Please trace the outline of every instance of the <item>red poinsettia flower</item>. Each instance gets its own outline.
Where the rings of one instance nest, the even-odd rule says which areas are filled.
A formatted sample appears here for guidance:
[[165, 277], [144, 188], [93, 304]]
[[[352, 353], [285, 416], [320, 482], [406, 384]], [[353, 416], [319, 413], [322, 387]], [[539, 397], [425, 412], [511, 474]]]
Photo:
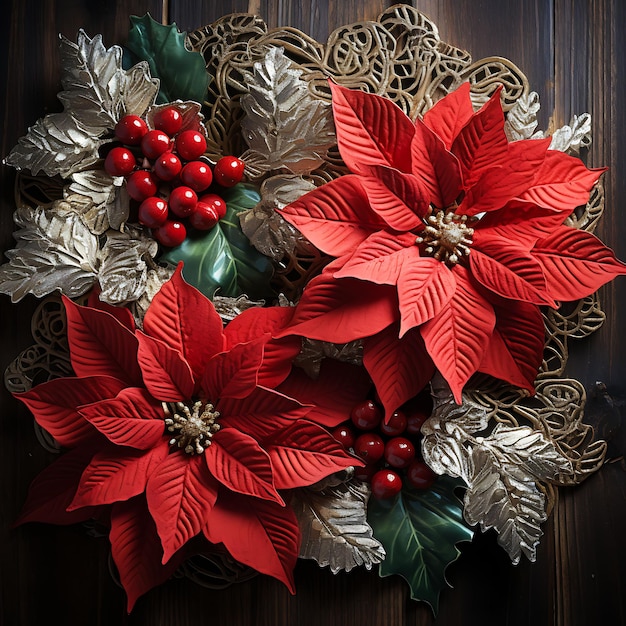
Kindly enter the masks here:
[[[137, 597], [170, 576], [187, 554], [188, 542], [201, 533], [213, 544], [222, 544], [236, 560], [283, 581], [293, 591], [293, 572], [299, 549], [299, 530], [294, 512], [286, 505], [283, 491], [308, 485], [360, 461], [346, 453], [321, 425], [333, 426], [346, 419], [351, 406], [364, 395], [367, 382], [354, 367], [331, 363], [316, 382], [299, 373], [290, 374], [291, 362], [300, 349], [300, 339], [269, 340], [293, 314], [289, 308], [252, 308], [225, 327], [210, 301], [183, 280], [179, 267], [172, 279], [163, 286], [150, 305], [140, 330], [136, 329], [127, 311], [80, 306], [65, 298], [71, 358], [76, 377], [52, 380], [18, 396], [31, 410], [38, 422], [69, 451], [40, 475], [32, 487], [20, 521], [76, 522], [95, 516], [110, 504], [112, 552], [132, 608]], [[307, 400], [304, 405], [281, 389]]]
[[413, 123], [391, 100], [331, 84], [333, 110], [340, 153], [351, 173], [325, 184], [286, 207], [281, 214], [323, 252], [337, 258], [305, 288], [288, 332], [337, 343], [364, 338], [364, 360], [388, 413], [418, 392], [437, 368], [446, 379], [459, 403], [464, 385], [475, 372], [484, 372], [531, 391], [543, 351], [544, 329], [539, 307], [586, 297], [626, 268], [594, 235], [563, 225], [568, 214], [588, 200], [589, 192], [604, 170], [589, 170], [579, 159], [549, 149], [550, 139], [507, 141], [499, 89], [479, 111], [473, 112], [469, 84], [462, 85]]

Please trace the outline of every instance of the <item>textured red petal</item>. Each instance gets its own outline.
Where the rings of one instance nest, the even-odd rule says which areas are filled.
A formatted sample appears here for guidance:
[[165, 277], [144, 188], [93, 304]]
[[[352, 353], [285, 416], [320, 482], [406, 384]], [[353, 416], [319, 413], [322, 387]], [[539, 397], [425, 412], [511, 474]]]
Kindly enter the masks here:
[[137, 337], [139, 342], [138, 361], [142, 369], [144, 383], [149, 392], [155, 399], [167, 402], [188, 400], [193, 396], [196, 389], [193, 373], [189, 365], [183, 358], [181, 354], [161, 341], [137, 330]]
[[390, 286], [373, 284], [350, 278], [337, 280], [324, 273], [308, 283], [301, 298], [296, 307], [291, 324], [280, 335], [294, 334], [335, 343], [344, 343], [372, 335], [391, 324], [398, 316], [398, 307], [396, 289]]
[[136, 498], [130, 501], [118, 503], [112, 509], [109, 538], [112, 548], [112, 556], [119, 573], [120, 579], [128, 598], [127, 609], [130, 613], [139, 597], [151, 589], [164, 583], [174, 574], [186, 557], [185, 551], [181, 550], [164, 565], [161, 562], [162, 549], [154, 523], [149, 514], [143, 498]]
[[130, 386], [140, 386], [142, 380], [137, 358], [138, 345], [134, 334], [109, 313], [95, 309], [78, 305], [63, 295], [67, 319], [67, 332], [70, 349], [72, 366], [77, 376], [84, 377], [97, 375], [110, 376], [124, 381]]
[[363, 173], [363, 168], [370, 165], [387, 165], [408, 173], [411, 165], [410, 143], [414, 132], [412, 122], [400, 108], [389, 99], [355, 89], [351, 90], [329, 81], [332, 97], [332, 105], [339, 149], [343, 160], [353, 173]]
[[423, 120], [426, 126], [435, 132], [449, 151], [454, 140], [466, 123], [470, 121], [474, 113], [470, 95], [470, 82], [464, 82], [450, 93], [440, 100], [424, 115]]
[[163, 563], [167, 562], [184, 544], [200, 533], [208, 518], [217, 496], [217, 486], [206, 466], [204, 455], [191, 456], [179, 451], [167, 455], [160, 465], [158, 471], [153, 473], [148, 480], [146, 495], [150, 513], [155, 522], [163, 549]]
[[325, 429], [306, 421], [298, 421], [281, 431], [275, 434], [271, 441], [265, 445], [271, 461], [277, 489], [289, 489], [307, 486], [313, 484], [334, 473], [352, 466], [363, 466], [363, 461], [347, 453], [344, 449]]
[[339, 257], [349, 253], [373, 232], [385, 227], [385, 222], [370, 208], [368, 198], [358, 176], [345, 175], [331, 181], [306, 194], [281, 210], [280, 214], [321, 251], [332, 256]]
[[437, 315], [455, 293], [456, 281], [452, 272], [441, 262], [431, 257], [420, 257], [418, 250], [414, 247], [414, 253], [405, 263], [397, 284], [400, 311], [401, 315], [400, 336], [405, 335], [410, 329], [418, 326]]
[[262, 449], [254, 438], [233, 428], [223, 428], [215, 434], [212, 445], [207, 449], [205, 456], [207, 465], [213, 477], [230, 490], [239, 493], [284, 504], [282, 498], [275, 489], [272, 468], [268, 454]]
[[117, 397], [81, 407], [80, 412], [82, 416], [110, 441], [115, 444], [144, 450], [153, 447], [164, 434], [163, 411], [161, 404], [155, 401], [146, 390], [137, 388], [129, 388], [121, 391]]
[[549, 150], [542, 166], [539, 170], [532, 186], [517, 197], [521, 200], [531, 202], [539, 206], [566, 212], [570, 212], [579, 206], [585, 205], [589, 198], [590, 191], [607, 168], [588, 169], [580, 159], [556, 150]]
[[415, 126], [415, 133], [411, 148], [412, 152], [412, 172], [420, 181], [427, 191], [426, 197], [429, 202], [440, 208], [444, 208], [456, 201], [462, 189], [462, 180], [460, 167], [456, 156], [448, 151], [440, 138], [422, 122], [418, 119]]
[[222, 329], [223, 324], [212, 303], [200, 292], [185, 281], [182, 276], [182, 264], [180, 264], [170, 280], [164, 284], [152, 301], [143, 321], [144, 330], [147, 334], [164, 342], [171, 348], [183, 355], [193, 372], [196, 379], [200, 380], [208, 359], [225, 348]]
[[113, 306], [99, 299], [99, 295], [102, 291], [97, 287], [93, 287], [89, 294], [88, 301], [88, 306], [105, 311], [112, 315], [121, 323], [131, 331], [135, 331], [135, 323], [134, 318], [131, 312], [128, 308], [121, 306]]
[[476, 289], [470, 281], [467, 270], [458, 265], [454, 267], [457, 284], [457, 291], [436, 317], [421, 325], [420, 330], [427, 349], [436, 367], [449, 384], [457, 403], [461, 403], [462, 390], [467, 381], [477, 370], [481, 363], [495, 325], [495, 314], [492, 307]]
[[400, 340], [398, 337], [399, 327], [395, 324], [364, 341], [363, 362], [373, 381], [378, 395], [385, 409], [385, 414], [388, 418], [397, 408], [416, 395], [428, 384], [434, 373], [434, 365], [425, 348], [424, 343], [417, 330], [410, 330]]
[[521, 247], [516, 246], [509, 241], [494, 238], [490, 239], [482, 238], [480, 249], [476, 246], [472, 249], [469, 257], [471, 270], [474, 278], [489, 290], [507, 299], [524, 301], [539, 305], [557, 306], [546, 290], [546, 281], [542, 267], [528, 252]]
[[249, 395], [257, 385], [259, 371], [263, 358], [264, 346], [270, 336], [260, 338], [250, 342], [233, 346], [228, 352], [223, 352], [214, 356], [208, 363], [202, 383], [203, 390], [214, 402], [219, 398], [243, 398]]
[[410, 231], [422, 224], [420, 217], [427, 214], [429, 206], [429, 199], [428, 194], [418, 178], [411, 174], [406, 174], [384, 166], [370, 166], [369, 171], [370, 175], [361, 177], [360, 182], [366, 194], [371, 209], [376, 213], [393, 229], [399, 231]]
[[72, 510], [87, 506], [103, 505], [126, 500], [144, 492], [147, 481], [151, 473], [160, 471], [160, 464], [167, 454], [168, 450], [165, 441], [162, 445], [147, 451], [121, 448], [107, 447], [95, 455], [81, 476], [80, 483], [73, 500], [68, 510]]
[[468, 189], [475, 185], [486, 171], [506, 159], [508, 148], [508, 141], [504, 132], [504, 116], [500, 101], [500, 93], [502, 88], [498, 87], [487, 103], [477, 112], [463, 128], [452, 144], [452, 152], [458, 159], [460, 164], [464, 189]]
[[95, 507], [88, 507], [68, 513], [67, 508], [71, 503], [77, 488], [82, 473], [90, 461], [94, 450], [89, 446], [82, 446], [62, 454], [60, 458], [47, 467], [34, 479], [29, 488], [28, 496], [15, 525], [31, 522], [42, 522], [60, 525], [68, 525], [84, 521], [96, 516], [99, 509]]
[[26, 392], [14, 396], [19, 399], [29, 408], [38, 423], [62, 445], [71, 448], [80, 444], [84, 440], [91, 437], [95, 434], [94, 428], [78, 413], [77, 408], [82, 405], [113, 397], [125, 387], [124, 383], [118, 379], [107, 376], [93, 376], [82, 378], [60, 378], [38, 385]]
[[281, 506], [273, 502], [243, 497], [222, 490], [204, 532], [208, 540], [214, 543], [223, 543], [234, 559], [249, 566], [257, 571], [275, 577], [287, 586], [291, 593], [295, 593], [293, 573], [298, 557], [300, 538], [298, 522], [291, 508]]
[[546, 279], [548, 293], [555, 299], [561, 301], [573, 301], [587, 296], [593, 293], [600, 287], [619, 275], [626, 274], [626, 265], [617, 259], [612, 251], [608, 248], [595, 236], [587, 232], [564, 226], [550, 236], [537, 242], [532, 254], [543, 266]]
[[333, 427], [348, 419], [352, 408], [360, 401], [364, 400], [371, 385], [369, 378], [363, 367], [326, 358], [321, 365], [319, 375], [316, 379], [311, 379], [301, 368], [295, 368], [287, 380], [277, 389], [311, 407], [306, 414], [306, 419], [328, 427]]

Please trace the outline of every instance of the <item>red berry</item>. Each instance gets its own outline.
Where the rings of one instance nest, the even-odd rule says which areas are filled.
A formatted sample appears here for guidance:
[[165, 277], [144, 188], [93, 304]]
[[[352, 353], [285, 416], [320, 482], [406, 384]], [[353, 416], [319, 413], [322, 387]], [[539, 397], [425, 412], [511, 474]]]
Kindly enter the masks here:
[[186, 186], [181, 186], [173, 189], [170, 194], [169, 201], [170, 208], [175, 215], [182, 218], [187, 217], [192, 214], [196, 206], [198, 199], [196, 192]]
[[382, 418], [382, 412], [378, 406], [371, 400], [366, 400], [354, 406], [351, 412], [351, 420], [360, 430], [372, 430], [379, 424]]
[[206, 151], [206, 141], [204, 137], [200, 132], [192, 130], [187, 130], [177, 134], [175, 141], [176, 150], [183, 159], [189, 161], [199, 158]]
[[375, 433], [367, 432], [358, 436], [354, 444], [354, 453], [368, 463], [374, 463], [382, 458], [385, 450], [385, 445], [381, 437]]
[[133, 154], [128, 148], [122, 147], [115, 147], [106, 155], [104, 166], [106, 172], [112, 176], [125, 176], [131, 173], [136, 166], [136, 160]]
[[411, 441], [403, 437], [394, 437], [385, 443], [384, 457], [388, 464], [395, 468], [402, 469], [408, 467], [415, 457], [415, 448]]
[[218, 160], [214, 168], [214, 177], [216, 182], [223, 187], [232, 187], [241, 181], [244, 175], [245, 163], [241, 160], [232, 156], [224, 156]]
[[366, 482], [369, 482], [374, 474], [379, 470], [379, 466], [376, 464], [367, 464], [364, 466], [355, 466], [354, 471], [354, 477], [359, 480]]
[[419, 435], [421, 427], [426, 420], [427, 420], [429, 416], [422, 412], [414, 412], [416, 413], [409, 414], [407, 418], [407, 425], [406, 429], [407, 433], [414, 435]]
[[155, 129], [147, 132], [141, 139], [141, 149], [144, 155], [149, 159], [155, 159], [170, 149], [170, 137], [161, 130]]
[[178, 156], [172, 152], [166, 151], [157, 158], [154, 163], [153, 170], [160, 180], [165, 181], [170, 181], [175, 179], [181, 171], [182, 167], [182, 164]]
[[175, 247], [183, 243], [186, 237], [186, 228], [181, 222], [168, 220], [162, 225], [153, 231], [153, 235], [158, 242], [167, 247]]
[[161, 198], [154, 196], [145, 199], [140, 205], [138, 211], [138, 219], [141, 224], [149, 228], [157, 228], [166, 222], [168, 215], [168, 205], [166, 201]]
[[146, 170], [136, 170], [130, 174], [126, 180], [126, 185], [127, 191], [130, 197], [138, 202], [142, 202], [147, 198], [156, 194], [157, 190], [157, 185], [152, 173]]
[[337, 426], [331, 433], [334, 438], [346, 449], [353, 447], [355, 441], [355, 437], [353, 431], [347, 426]]
[[388, 436], [397, 436], [401, 434], [405, 431], [407, 424], [407, 417], [402, 411], [395, 411], [390, 417], [381, 424], [380, 429], [382, 433]]
[[163, 131], [170, 136], [173, 136], [180, 131], [183, 123], [183, 117], [179, 109], [173, 106], [169, 106], [160, 109], [154, 114], [153, 121], [155, 128]]
[[182, 169], [180, 176], [183, 183], [197, 192], [203, 191], [211, 185], [213, 178], [213, 174], [208, 164], [201, 161], [189, 161]]
[[124, 115], [117, 123], [114, 130], [116, 138], [121, 142], [128, 145], [138, 145], [141, 141], [142, 137], [148, 132], [148, 128], [146, 122], [141, 118], [135, 115]]
[[409, 485], [418, 489], [428, 489], [436, 481], [437, 475], [424, 461], [414, 460], [409, 466], [406, 471], [406, 479]]
[[219, 219], [221, 219], [225, 217], [227, 210], [227, 204], [219, 195], [215, 194], [205, 194], [199, 198], [199, 202], [202, 202], [211, 206], [215, 211], [218, 215]]
[[373, 496], [378, 499], [388, 499], [394, 497], [401, 491], [402, 485], [402, 480], [398, 473], [392, 470], [387, 469], [383, 469], [376, 472], [371, 479], [371, 491]]
[[189, 216], [189, 221], [191, 226], [199, 230], [209, 230], [215, 226], [219, 221], [219, 217], [212, 206], [199, 201]]

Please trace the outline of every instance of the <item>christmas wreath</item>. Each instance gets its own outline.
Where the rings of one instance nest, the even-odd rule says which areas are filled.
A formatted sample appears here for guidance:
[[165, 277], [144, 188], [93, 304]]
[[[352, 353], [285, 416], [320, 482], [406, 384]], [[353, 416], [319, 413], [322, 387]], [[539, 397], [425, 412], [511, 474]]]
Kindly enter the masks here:
[[295, 593], [293, 570], [298, 558], [311, 558], [334, 573], [362, 566], [406, 578], [413, 598], [437, 605], [447, 566], [459, 556], [458, 543], [471, 540], [475, 527], [493, 529], [513, 562], [534, 556], [557, 487], [578, 483], [602, 465], [605, 447], [582, 421], [584, 390], [578, 382], [561, 378], [571, 338], [590, 334], [604, 319], [594, 292], [626, 269], [592, 232], [603, 210], [602, 169], [588, 169], [577, 154], [589, 141], [589, 116], [583, 115], [549, 135], [537, 129], [538, 98], [519, 69], [504, 58], [471, 61], [470, 55], [440, 41], [434, 24], [411, 7], [397, 5], [372, 21], [335, 30], [325, 46], [292, 29], [268, 30], [260, 18], [237, 13], [189, 34], [135, 16], [124, 48], [80, 32], [75, 43], [61, 37], [63, 111], [39, 119], [3, 161], [18, 170], [15, 245], [0, 268], [0, 290], [17, 301], [28, 294], [43, 299], [33, 322], [36, 344], [8, 366], [5, 384], [33, 413], [43, 442], [60, 456], [34, 480], [18, 522], [95, 523], [109, 536], [112, 556], [131, 610], [138, 597], [195, 561], [228, 563], [235, 579], [258, 573], [274, 576]]

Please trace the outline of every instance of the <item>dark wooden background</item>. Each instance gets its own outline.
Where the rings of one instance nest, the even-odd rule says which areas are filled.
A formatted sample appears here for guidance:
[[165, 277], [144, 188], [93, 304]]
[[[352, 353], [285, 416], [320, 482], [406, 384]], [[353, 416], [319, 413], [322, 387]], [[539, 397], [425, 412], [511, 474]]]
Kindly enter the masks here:
[[[452, 588], [442, 593], [439, 617], [434, 620], [428, 606], [410, 601], [406, 584], [399, 578], [379, 579], [375, 573], [361, 571], [335, 576], [310, 562], [300, 562], [296, 570], [297, 596], [291, 597], [281, 584], [263, 576], [216, 593], [184, 580], [174, 580], [142, 597], [131, 616], [126, 616], [124, 595], [109, 574], [107, 541], [87, 537], [83, 530], [36, 525], [10, 530], [32, 478], [51, 460], [36, 441], [30, 417], [2, 388], [0, 415], [0, 567], [2, 624], [28, 626], [56, 623], [68, 625], [204, 626], [298, 626], [521, 625], [585, 626], [626, 624], [626, 474], [621, 455], [626, 447], [626, 428], [620, 425], [626, 399], [626, 336], [622, 326], [626, 308], [626, 279], [618, 280], [601, 292], [608, 322], [597, 334], [576, 348], [569, 369], [589, 390], [588, 418], [610, 442], [611, 462], [579, 488], [563, 490], [555, 512], [547, 525], [536, 563], [512, 567], [489, 533], [463, 548], [463, 557], [447, 571]], [[626, 260], [626, 152], [626, 47], [624, 43], [626, 2], [619, 0], [414, 0], [413, 4], [437, 23], [443, 40], [470, 51], [474, 59], [494, 55], [506, 56], [523, 70], [542, 101], [541, 129], [552, 119], [557, 126], [568, 122], [571, 115], [589, 111], [593, 115], [594, 142], [588, 154], [589, 166], [611, 166], [606, 178], [607, 206], [598, 234]], [[348, 0], [230, 0], [5, 0], [0, 21], [1, 158], [40, 116], [60, 110], [58, 34], [74, 40], [79, 27], [92, 36], [101, 32], [106, 46], [125, 41], [131, 15], [150, 14], [190, 31], [230, 12], [255, 12], [271, 26], [293, 25], [323, 42], [336, 26], [375, 17], [392, 2]], [[7, 296], [0, 296], [0, 365], [2, 369], [30, 343], [29, 320], [36, 303], [32, 299], [12, 306]], [[13, 172], [1, 166], [0, 252], [12, 248]], [[609, 396], [596, 397], [592, 391], [597, 380], [605, 384]]]

